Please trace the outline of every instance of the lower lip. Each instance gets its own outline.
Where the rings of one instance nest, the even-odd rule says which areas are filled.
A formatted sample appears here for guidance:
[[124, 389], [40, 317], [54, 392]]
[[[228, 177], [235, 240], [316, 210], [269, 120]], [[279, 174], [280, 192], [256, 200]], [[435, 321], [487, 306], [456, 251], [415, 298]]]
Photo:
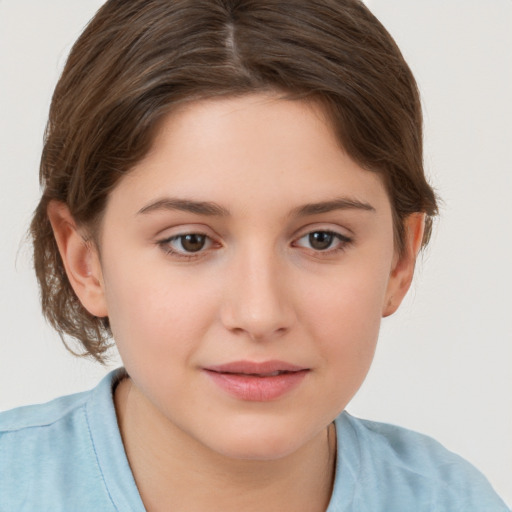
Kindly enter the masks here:
[[262, 402], [276, 400], [296, 388], [303, 380], [308, 372], [308, 370], [304, 370], [280, 374], [275, 376], [259, 377], [259, 376], [217, 372], [205, 370], [206, 374], [222, 389], [238, 399], [249, 401], [258, 401]]

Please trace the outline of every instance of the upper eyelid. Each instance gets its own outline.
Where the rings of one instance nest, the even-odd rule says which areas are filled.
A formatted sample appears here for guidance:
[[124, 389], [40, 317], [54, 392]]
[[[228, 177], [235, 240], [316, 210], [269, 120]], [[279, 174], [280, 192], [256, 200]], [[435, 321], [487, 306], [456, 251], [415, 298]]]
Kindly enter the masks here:
[[353, 238], [338, 232], [330, 230], [323, 229], [316, 229], [318, 230], [309, 231], [298, 237], [296, 237], [292, 243], [295, 244], [299, 241], [313, 233], [318, 233], [318, 232], [331, 234], [338, 239], [339, 243], [346, 244], [353, 243]]
[[315, 228], [313, 229], [309, 229], [303, 232], [303, 233], [300, 237], [313, 233], [321, 232], [330, 233], [334, 235], [335, 235], [346, 238], [351, 238], [351, 235], [346, 234], [342, 232], [339, 230], [331, 228]]
[[189, 231], [185, 232], [181, 232], [159, 238], [158, 242], [164, 242], [173, 240], [190, 235], [197, 235], [204, 236], [212, 240], [214, 239], [211, 236], [206, 233], [199, 231]]
[[[222, 241], [226, 238], [219, 234], [214, 230], [208, 226], [203, 224], [192, 224], [186, 225], [169, 226], [159, 231], [155, 237], [156, 243], [164, 243], [182, 236], [193, 234], [203, 235], [210, 239], [213, 243], [217, 243], [223, 245]], [[318, 222], [307, 225], [295, 230], [293, 234], [291, 234], [290, 239], [292, 243], [309, 234], [316, 232], [328, 232], [343, 239], [353, 241], [354, 237], [353, 231], [347, 227], [343, 226], [334, 226], [329, 223], [324, 223]]]
[[181, 224], [174, 226], [168, 226], [164, 228], [159, 230], [154, 237], [156, 239], [159, 241], [164, 240], [168, 240], [176, 237], [189, 235], [190, 234], [198, 234], [206, 236], [212, 239], [220, 238], [210, 227], [202, 224], [194, 224], [186, 225]]
[[[206, 256], [215, 244], [215, 241], [210, 237], [208, 235], [196, 232], [187, 232], [185, 233], [177, 234], [156, 241], [156, 245], [167, 254], [172, 256], [177, 259], [187, 261], [200, 260]], [[191, 251], [181, 250], [171, 246], [171, 242], [175, 241], [175, 240], [191, 234], [197, 234], [201, 236], [205, 236], [209, 241], [209, 247], [201, 249], [197, 251]]]
[[165, 245], [177, 240], [188, 235], [199, 235], [204, 237], [209, 240], [209, 247], [203, 250], [197, 251], [197, 254], [204, 252], [209, 249], [213, 248], [216, 244], [220, 245], [214, 238], [205, 233], [194, 231], [190, 232], [180, 233], [173, 235], [157, 240], [157, 245]]
[[297, 240], [302, 237], [315, 232], [327, 232], [332, 233], [341, 237], [352, 240], [355, 234], [349, 228], [340, 226], [334, 226], [328, 223], [316, 223], [314, 224], [308, 225], [296, 230], [293, 239]]
[[[201, 261], [205, 258], [211, 257], [214, 252], [223, 247], [224, 245], [206, 234], [191, 231], [179, 233], [157, 241], [157, 245], [170, 256], [174, 257], [177, 261], [181, 260], [186, 262]], [[301, 236], [295, 237], [290, 244], [290, 247], [295, 249], [309, 252], [319, 258], [323, 259], [331, 257], [343, 252], [353, 245], [354, 239], [336, 231], [327, 229], [314, 229], [305, 232]], [[301, 246], [298, 242], [303, 238], [315, 232], [325, 232], [333, 234], [337, 241], [333, 246], [322, 250], [318, 250], [313, 248], [309, 249]], [[208, 247], [195, 251], [190, 252], [173, 247], [170, 242], [189, 234], [199, 234], [206, 237], [209, 241]]]

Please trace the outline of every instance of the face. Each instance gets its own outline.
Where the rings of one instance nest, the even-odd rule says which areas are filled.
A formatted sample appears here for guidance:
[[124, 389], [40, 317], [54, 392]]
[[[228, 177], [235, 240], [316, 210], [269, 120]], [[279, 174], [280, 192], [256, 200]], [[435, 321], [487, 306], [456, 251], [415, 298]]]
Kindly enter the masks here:
[[345, 407], [365, 378], [374, 353], [381, 318], [397, 289], [391, 206], [379, 175], [360, 168], [340, 147], [318, 106], [262, 94], [238, 98], [207, 100], [188, 105], [166, 119], [149, 154], [119, 184], [109, 198], [100, 234], [101, 269], [100, 284], [114, 337], [133, 386], [162, 424], [214, 452], [235, 458], [270, 459], [287, 455], [319, 435]]

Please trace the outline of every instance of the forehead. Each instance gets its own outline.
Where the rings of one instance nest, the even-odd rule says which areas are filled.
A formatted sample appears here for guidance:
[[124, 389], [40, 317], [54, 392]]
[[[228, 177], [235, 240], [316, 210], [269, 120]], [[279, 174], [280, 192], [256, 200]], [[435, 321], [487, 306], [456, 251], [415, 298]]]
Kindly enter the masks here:
[[159, 127], [150, 151], [119, 184], [111, 195], [118, 197], [124, 195], [130, 196], [132, 205], [142, 207], [148, 200], [167, 195], [208, 201], [212, 199], [233, 208], [247, 208], [248, 204], [256, 203], [266, 207], [295, 208], [301, 204], [327, 200], [346, 195], [363, 202], [371, 201], [381, 208], [389, 206], [380, 175], [363, 169], [343, 150], [323, 110], [317, 103], [283, 99], [271, 94], [254, 94], [240, 97], [203, 100], [182, 105], [166, 117]]

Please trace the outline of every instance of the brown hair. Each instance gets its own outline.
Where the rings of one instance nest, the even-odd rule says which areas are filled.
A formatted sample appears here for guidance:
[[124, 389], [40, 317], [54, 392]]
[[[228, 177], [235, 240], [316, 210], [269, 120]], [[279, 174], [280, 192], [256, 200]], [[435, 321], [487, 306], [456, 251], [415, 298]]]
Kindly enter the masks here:
[[414, 78], [393, 39], [362, 2], [355, 0], [109, 0], [97, 13], [73, 47], [52, 99], [40, 169], [43, 193], [31, 225], [35, 269], [40, 286], [43, 312], [59, 333], [81, 341], [86, 354], [102, 361], [110, 335], [108, 320], [91, 316], [78, 300], [67, 279], [47, 214], [50, 200], [65, 202], [77, 223], [93, 231], [105, 207], [108, 195], [118, 182], [149, 150], [158, 122], [181, 101], [270, 90], [280, 91], [290, 98], [311, 98], [323, 104], [343, 148], [364, 168], [382, 174], [392, 204], [397, 249], [403, 249], [403, 219], [412, 212], [426, 212], [425, 244], [430, 236], [432, 217], [437, 210], [434, 192], [425, 180], [422, 161], [422, 120], [419, 96]]

